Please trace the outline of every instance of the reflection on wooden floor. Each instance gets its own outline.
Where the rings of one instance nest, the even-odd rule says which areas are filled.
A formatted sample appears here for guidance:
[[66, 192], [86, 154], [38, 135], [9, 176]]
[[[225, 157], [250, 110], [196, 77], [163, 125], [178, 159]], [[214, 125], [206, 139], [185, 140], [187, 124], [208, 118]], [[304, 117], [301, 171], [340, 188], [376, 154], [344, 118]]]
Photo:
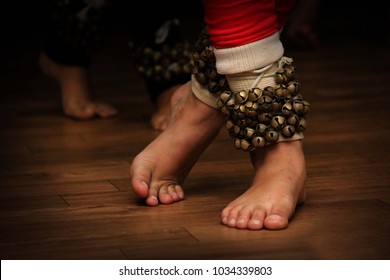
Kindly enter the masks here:
[[304, 139], [308, 173], [308, 196], [306, 204], [298, 210], [288, 229], [280, 231], [252, 231], [229, 229], [219, 223], [220, 210], [245, 189], [251, 181], [252, 170], [246, 154], [233, 148], [230, 138], [223, 129], [215, 142], [207, 149], [188, 177], [186, 184], [186, 200], [170, 206], [147, 207], [131, 193], [128, 171], [131, 159], [158, 135], [149, 127], [149, 117], [153, 109], [141, 79], [131, 69], [129, 55], [124, 47], [112, 53], [108, 48], [97, 54], [92, 72], [97, 95], [101, 99], [112, 103], [120, 109], [120, 116], [107, 120], [77, 121], [62, 117], [57, 86], [42, 75], [36, 65], [35, 51], [21, 54], [14, 67], [1, 78], [0, 143], [0, 254], [2, 259], [390, 259], [390, 124], [388, 120], [390, 97], [390, 54], [387, 47], [367, 42], [345, 42], [329, 44], [316, 51], [288, 50], [287, 55], [294, 58], [305, 99], [311, 102], [312, 110], [308, 116], [308, 128]]

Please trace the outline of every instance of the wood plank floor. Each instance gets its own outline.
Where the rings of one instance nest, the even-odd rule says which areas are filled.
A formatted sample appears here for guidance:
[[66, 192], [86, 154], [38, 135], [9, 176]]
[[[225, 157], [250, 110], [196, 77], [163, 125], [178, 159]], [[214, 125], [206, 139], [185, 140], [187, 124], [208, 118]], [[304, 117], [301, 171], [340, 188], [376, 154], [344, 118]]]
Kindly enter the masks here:
[[229, 229], [219, 223], [220, 210], [247, 187], [253, 174], [246, 153], [234, 149], [230, 138], [224, 130], [205, 152], [188, 177], [186, 184], [186, 200], [170, 206], [147, 207], [131, 193], [128, 171], [131, 159], [158, 135], [149, 127], [149, 117], [153, 109], [142, 81], [132, 70], [125, 36], [113, 36], [112, 43], [95, 55], [92, 71], [97, 97], [118, 106], [120, 113], [118, 117], [107, 120], [77, 121], [63, 117], [61, 113], [59, 94], [56, 84], [42, 75], [36, 64], [38, 50], [35, 45], [13, 55], [8, 63], [9, 69], [1, 76], [0, 145], [0, 259], [390, 259], [390, 128], [389, 119], [390, 89], [390, 47], [367, 41], [340, 40], [313, 51], [288, 50], [287, 54], [295, 59], [305, 98], [311, 102], [312, 110], [308, 117], [308, 127], [304, 140], [307, 159], [308, 178], [307, 182], [308, 194], [307, 202], [299, 208], [288, 229], [280, 231], [252, 231]]

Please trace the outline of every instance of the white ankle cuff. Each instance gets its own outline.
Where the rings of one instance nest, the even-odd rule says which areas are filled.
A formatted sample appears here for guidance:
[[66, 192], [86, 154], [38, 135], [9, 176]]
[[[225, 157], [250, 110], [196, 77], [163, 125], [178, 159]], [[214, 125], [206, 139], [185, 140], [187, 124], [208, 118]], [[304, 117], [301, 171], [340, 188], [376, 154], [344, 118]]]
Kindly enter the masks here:
[[278, 60], [284, 54], [284, 49], [282, 44], [279, 39], [280, 35], [278, 32], [264, 39], [244, 45], [236, 47], [223, 49], [214, 49], [214, 53], [216, 58], [216, 69], [219, 74], [227, 75], [241, 73], [251, 71], [262, 68]]

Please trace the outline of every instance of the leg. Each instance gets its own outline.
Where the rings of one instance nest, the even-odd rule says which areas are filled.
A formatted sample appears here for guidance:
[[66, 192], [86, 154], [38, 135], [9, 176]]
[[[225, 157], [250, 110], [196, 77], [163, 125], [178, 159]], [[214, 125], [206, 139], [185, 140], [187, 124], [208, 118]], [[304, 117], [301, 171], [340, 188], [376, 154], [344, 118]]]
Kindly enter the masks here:
[[98, 46], [98, 41], [101, 36], [100, 31], [103, 21], [101, 16], [96, 16], [104, 13], [102, 12], [107, 9], [104, 1], [88, 4], [81, 0], [63, 1], [56, 0], [48, 2], [50, 14], [46, 26], [43, 48], [39, 58], [39, 66], [46, 75], [54, 79], [59, 85], [61, 90], [63, 111], [66, 116], [72, 117], [78, 119], [89, 119], [96, 116], [104, 118], [110, 117], [117, 114], [116, 109], [107, 104], [101, 103], [94, 101], [92, 94], [92, 89], [88, 69], [90, 62], [90, 58], [88, 52]]
[[92, 91], [88, 72], [87, 68], [80, 66], [72, 66], [59, 64], [47, 56], [45, 52], [41, 52], [39, 59], [39, 63], [40, 67], [45, 74], [55, 80], [60, 86], [63, 111], [66, 116], [82, 120], [92, 118], [96, 116], [104, 118], [115, 116], [117, 114], [117, 110], [110, 105], [104, 103], [96, 102], [92, 97]]
[[181, 87], [178, 84], [177, 86], [173, 86], [167, 89], [160, 94], [157, 98], [154, 104], [154, 110], [151, 117], [151, 125], [153, 129], [162, 131], [166, 129], [169, 123], [171, 115], [171, 99], [176, 91]]
[[[284, 63], [291, 64], [292, 60], [283, 56], [284, 49], [279, 36], [295, 1], [229, 1], [204, 1], [207, 20], [208, 17], [210, 39], [215, 47], [216, 68], [219, 74], [225, 75], [231, 92], [221, 94], [217, 104], [229, 116], [227, 126], [235, 140], [235, 147], [250, 152], [252, 162], [255, 168], [255, 176], [249, 189], [223, 209], [220, 219], [224, 225], [235, 228], [259, 230], [263, 228], [272, 229], [281, 229], [286, 228], [295, 211], [296, 206], [304, 201], [305, 195], [304, 185], [306, 176], [305, 162], [301, 140], [302, 136], [294, 133], [304, 131], [305, 119], [296, 120], [306, 114], [303, 105], [300, 110], [296, 104], [306, 104], [299, 93], [299, 84], [295, 79], [295, 70], [289, 66], [285, 68]], [[241, 26], [243, 31], [232, 30], [232, 14], [235, 14], [236, 26]], [[280, 135], [289, 138], [287, 142]], [[260, 35], [267, 32], [272, 35]], [[273, 21], [273, 25], [268, 24]], [[257, 40], [252, 39], [256, 36]]]
[[133, 160], [130, 170], [130, 174], [132, 186], [136, 194], [141, 198], [145, 198], [148, 205], [155, 206], [160, 203], [165, 204], [169, 204], [183, 199], [184, 195], [182, 186], [186, 177], [201, 154], [217, 135], [224, 122], [224, 118], [223, 114], [205, 104], [197, 99], [191, 92], [191, 83], [189, 82], [179, 88], [173, 97], [173, 102], [177, 103], [173, 107], [172, 117], [167, 128]]
[[255, 175], [251, 187], [243, 194], [232, 202], [223, 210], [221, 215], [222, 223], [230, 227], [255, 230], [264, 228], [271, 229], [282, 229], [288, 226], [289, 219], [293, 216], [296, 206], [304, 202], [305, 196], [305, 189], [304, 185], [306, 176], [305, 161], [301, 140], [296, 141], [282, 142], [268, 146], [264, 150], [258, 150], [251, 152], [251, 157], [255, 170]]
[[174, 18], [170, 19], [161, 19], [157, 17], [148, 24], [152, 25], [134, 32], [132, 45], [132, 53], [135, 69], [144, 80], [152, 102], [154, 109], [150, 122], [153, 129], [158, 130], [164, 130], [168, 125], [171, 115], [171, 104], [170, 100], [175, 91], [182, 85], [189, 81], [191, 76], [191, 49], [187, 40], [181, 38], [180, 21]]

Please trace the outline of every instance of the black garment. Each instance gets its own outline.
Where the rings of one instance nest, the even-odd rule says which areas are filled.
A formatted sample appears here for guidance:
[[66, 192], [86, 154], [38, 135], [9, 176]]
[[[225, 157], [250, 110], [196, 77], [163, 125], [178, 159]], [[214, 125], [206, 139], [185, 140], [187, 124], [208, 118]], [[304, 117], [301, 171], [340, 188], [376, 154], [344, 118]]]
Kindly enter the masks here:
[[[100, 44], [104, 38], [106, 32], [117, 24], [128, 27], [132, 42], [132, 48], [128, 50], [134, 52], [134, 64], [145, 63], [139, 54], [146, 48], [153, 50], [155, 57], [161, 54], [163, 48], [181, 48], [181, 43], [185, 41], [180, 24], [180, 18], [186, 17], [188, 13], [191, 18], [201, 16], [200, 1], [196, 0], [180, 4], [169, 1], [142, 1], [136, 5], [131, 1], [107, 0], [48, 0], [49, 11], [47, 28], [43, 48], [46, 54], [54, 61], [63, 65], [78, 66], [88, 68], [91, 62], [90, 52], [98, 49]], [[171, 86], [184, 83], [190, 80], [190, 73], [186, 72], [171, 74], [169, 79], [158, 79], [155, 75], [143, 76], [152, 102], [156, 100], [159, 94]], [[167, 22], [175, 22], [175, 24], [169, 24], [164, 38], [156, 41], [156, 32], [163, 26], [167, 27]], [[186, 56], [184, 59], [189, 60]]]

